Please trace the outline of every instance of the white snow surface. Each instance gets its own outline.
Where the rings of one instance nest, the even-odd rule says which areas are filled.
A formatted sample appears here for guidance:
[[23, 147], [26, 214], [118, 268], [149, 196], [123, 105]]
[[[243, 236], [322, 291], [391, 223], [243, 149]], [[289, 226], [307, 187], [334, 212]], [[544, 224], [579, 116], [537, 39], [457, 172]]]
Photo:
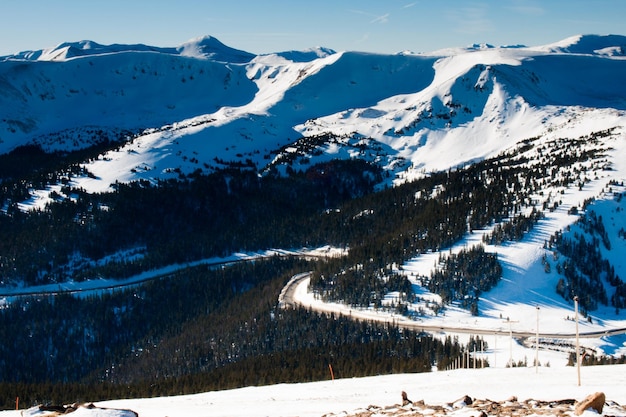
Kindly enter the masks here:
[[[454, 402], [466, 394], [475, 399], [489, 399], [495, 401], [505, 401], [515, 395], [520, 400], [530, 399], [552, 401], [567, 399], [581, 400], [595, 392], [604, 392], [607, 399], [622, 404], [626, 404], [626, 365], [583, 367], [581, 371], [581, 383], [579, 387], [576, 367], [523, 368], [469, 369], [412, 374], [403, 374], [331, 380], [311, 383], [285, 384], [218, 391], [190, 395], [141, 399], [124, 399], [94, 403], [100, 407], [134, 410], [141, 417], [221, 417], [285, 417], [289, 416], [310, 417], [320, 417], [330, 413], [348, 413], [374, 405], [385, 407], [401, 403], [401, 392], [405, 391], [412, 401], [424, 400], [427, 405], [445, 405]], [[80, 415], [96, 417], [110, 417], [119, 416], [114, 411], [84, 410]], [[451, 415], [460, 416], [475, 416], [476, 410], [460, 408]], [[20, 411], [0, 411], [0, 417], [20, 417]], [[597, 412], [585, 411], [582, 416], [597, 416]]]

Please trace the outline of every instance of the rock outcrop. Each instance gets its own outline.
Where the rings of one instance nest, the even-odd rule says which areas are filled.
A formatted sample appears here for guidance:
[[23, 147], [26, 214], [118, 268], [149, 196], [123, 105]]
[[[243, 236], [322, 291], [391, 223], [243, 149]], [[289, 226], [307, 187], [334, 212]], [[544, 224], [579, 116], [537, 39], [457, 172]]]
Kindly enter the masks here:
[[584, 411], [588, 409], [592, 409], [596, 411], [600, 414], [602, 413], [605, 402], [606, 401], [605, 394], [601, 392], [597, 392], [592, 394], [587, 397], [582, 401], [576, 404], [575, 411], [575, 415], [581, 415]]
[[428, 405], [423, 400], [415, 401], [409, 401], [407, 392], [401, 391], [402, 403], [386, 407], [371, 405], [364, 409], [356, 410], [352, 413], [327, 414], [323, 417], [377, 417], [421, 417], [425, 416], [434, 417], [452, 416], [475, 417], [505, 416], [514, 417], [537, 416], [553, 416], [564, 417], [583, 414], [587, 410], [592, 410], [600, 415], [616, 417], [626, 417], [626, 408], [612, 401], [606, 401], [605, 394], [600, 392], [590, 395], [578, 403], [575, 399], [564, 399], [552, 401], [544, 401], [529, 399], [522, 401], [513, 396], [504, 401], [495, 401], [487, 399], [474, 399], [468, 395], [444, 405]]

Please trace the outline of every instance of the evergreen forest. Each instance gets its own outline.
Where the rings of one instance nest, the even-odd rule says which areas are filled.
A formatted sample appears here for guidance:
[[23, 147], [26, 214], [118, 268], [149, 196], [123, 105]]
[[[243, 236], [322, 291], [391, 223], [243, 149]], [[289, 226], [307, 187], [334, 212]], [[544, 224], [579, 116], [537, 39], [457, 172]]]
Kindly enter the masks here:
[[[442, 370], [471, 347], [387, 325], [355, 321], [346, 317], [320, 314], [302, 309], [277, 309], [281, 289], [294, 274], [312, 271], [311, 289], [318, 297], [359, 307], [391, 308], [403, 314], [419, 314], [406, 307], [417, 299], [408, 276], [397, 273], [398, 265], [425, 252], [442, 251], [439, 263], [430, 276], [414, 277], [425, 288], [442, 296], [439, 311], [454, 302], [478, 316], [480, 294], [496, 286], [503, 272], [496, 253], [488, 253], [482, 244], [453, 254], [444, 251], [470, 232], [494, 225], [484, 244], [499, 245], [520, 239], [542, 219], [543, 213], [559, 206], [558, 194], [542, 195], [545, 188], [583, 187], [587, 176], [571, 167], [597, 164], [603, 157], [601, 149], [580, 151], [575, 147], [579, 140], [594, 143], [595, 136], [561, 140], [561, 144], [534, 161], [527, 154], [539, 138], [531, 138], [499, 156], [443, 172], [426, 173], [421, 178], [392, 187], [382, 187], [385, 172], [375, 164], [358, 159], [330, 161], [280, 175], [276, 169], [261, 173], [249, 166], [231, 166], [208, 173], [199, 171], [170, 180], [117, 183], [110, 192], [91, 194], [69, 185], [73, 175], [90, 175], [77, 163], [119, 143], [106, 140], [87, 150], [50, 155], [31, 145], [1, 156], [0, 195], [0, 287], [30, 286], [103, 278], [124, 279], [155, 268], [268, 249], [330, 246], [347, 249], [345, 256], [332, 258], [273, 257], [226, 265], [194, 265], [140, 284], [88, 295], [37, 295], [18, 297], [0, 306], [0, 396], [3, 408], [11, 408], [16, 395], [28, 404], [187, 393], [249, 385], [328, 379], [330, 366], [338, 378], [400, 372], [427, 372], [435, 365]], [[588, 214], [582, 225], [599, 237], [593, 241], [564, 239], [558, 235], [545, 245], [562, 253], [562, 281], [556, 289], [567, 301], [579, 293], [583, 309], [591, 312], [599, 303], [621, 309], [626, 298], [622, 281], [594, 248], [605, 243], [601, 218]], [[20, 208], [31, 190], [60, 181], [66, 185], [45, 208], [26, 211]], [[592, 278], [599, 270], [614, 290], [611, 295]], [[382, 300], [392, 290], [400, 294], [394, 306], [384, 306]]]

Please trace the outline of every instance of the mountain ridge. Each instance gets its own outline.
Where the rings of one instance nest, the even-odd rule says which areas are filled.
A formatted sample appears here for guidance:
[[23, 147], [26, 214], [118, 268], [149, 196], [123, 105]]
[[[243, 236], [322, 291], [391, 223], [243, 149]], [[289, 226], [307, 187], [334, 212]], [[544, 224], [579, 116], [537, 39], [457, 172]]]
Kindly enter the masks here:
[[[102, 45], [89, 41], [63, 44], [51, 50], [5, 58], [1, 67], [0, 84], [7, 100], [21, 103], [12, 115], [5, 115], [0, 124], [0, 150], [8, 151], [35, 138], [46, 148], [44, 137], [83, 126], [120, 127], [142, 131], [176, 123], [179, 128], [192, 119], [213, 119], [222, 126], [231, 124], [235, 129], [225, 129], [225, 135], [233, 137], [278, 137], [280, 147], [307, 131], [299, 127], [349, 109], [365, 109], [360, 113], [389, 115], [389, 110], [380, 111], [375, 108], [386, 99], [405, 101], [411, 96], [424, 96], [425, 110], [442, 121], [431, 131], [449, 128], [444, 120], [465, 111], [459, 125], [476, 121], [485, 103], [468, 97], [455, 98], [443, 85], [453, 77], [465, 84], [465, 89], [483, 89], [483, 84], [496, 75], [518, 87], [508, 92], [513, 103], [520, 97], [534, 107], [552, 104], [566, 106], [576, 105], [624, 109], [624, 92], [616, 88], [622, 63], [618, 58], [599, 64], [590, 56], [584, 59], [581, 54], [593, 55], [598, 48], [621, 47], [626, 41], [624, 36], [579, 35], [549, 46], [541, 47], [460, 48], [451, 53], [383, 55], [334, 51], [322, 48], [256, 56], [226, 46], [211, 36], [197, 38], [175, 48], [159, 48], [142, 45]], [[73, 74], [71, 80], [53, 74], [45, 76], [46, 67], [33, 69], [23, 64], [46, 57], [57, 59], [59, 65], [69, 66], [62, 71]], [[302, 83], [329, 71], [325, 86], [313, 85], [296, 94]], [[390, 144], [384, 133], [370, 129], [359, 133]], [[261, 118], [267, 126], [259, 132], [252, 126], [233, 126]], [[330, 105], [334, 99], [319, 97], [320, 92], [329, 90], [336, 98], [345, 97], [344, 102]], [[66, 111], [73, 112], [72, 119], [85, 119], [72, 125], [63, 125]], [[90, 90], [87, 79], [96, 76], [103, 88]], [[464, 62], [473, 62], [476, 75], [464, 74]], [[237, 160], [236, 154], [253, 153], [254, 146], [221, 159]], [[280, 101], [283, 108], [279, 123], [272, 118]], [[95, 106], [81, 104], [88, 96], [102, 103]], [[390, 92], [372, 96], [373, 100], [363, 100], [368, 91]], [[271, 98], [276, 104], [269, 107], [259, 98]], [[308, 112], [302, 111], [315, 103], [325, 105]], [[578, 69], [582, 72], [562, 77], [562, 72]], [[86, 59], [92, 60], [88, 65], [97, 69], [78, 67]], [[474, 86], [467, 84], [467, 75], [476, 78]], [[407, 65], [415, 65], [414, 70], [402, 75]], [[400, 118], [405, 119], [416, 112], [405, 111]], [[285, 125], [287, 107], [293, 115]], [[370, 85], [377, 76], [384, 84]], [[585, 78], [585, 83], [562, 83]], [[150, 52], [156, 57], [146, 58], [143, 52]], [[229, 94], [216, 94], [223, 87]], [[348, 134], [350, 122], [341, 131]], [[563, 94], [570, 89], [574, 93], [569, 97]], [[405, 128], [401, 125], [393, 129], [397, 132]], [[334, 124], [345, 124], [335, 117]], [[577, 52], [569, 59], [570, 49]], [[556, 71], [548, 69], [558, 64]], [[70, 49], [79, 51], [68, 55]], [[48, 114], [45, 119], [37, 114]]]
[[[619, 57], [601, 52], [626, 45], [626, 36], [578, 35], [545, 47], [469, 47], [428, 54], [385, 55], [354, 52], [337, 52], [323, 48], [255, 56], [226, 46], [211, 36], [199, 37], [175, 48], [160, 48], [142, 45], [102, 45], [89, 41], [63, 44], [53, 50], [19, 54], [3, 59], [0, 66], [0, 88], [4, 93], [4, 109], [11, 109], [0, 121], [0, 151], [7, 152], [19, 145], [36, 143], [48, 150], [89, 146], [98, 139], [87, 140], [79, 133], [86, 128], [108, 131], [121, 128], [136, 132], [135, 144], [160, 134], [160, 142], [176, 126], [176, 137], [196, 145], [170, 146], [187, 159], [200, 153], [206, 162], [216, 157], [226, 161], [252, 160], [261, 170], [270, 153], [302, 136], [325, 133], [370, 137], [389, 149], [386, 166], [400, 166], [402, 160], [412, 160], [411, 165], [425, 166], [418, 151], [442, 134], [452, 137], [462, 130], [470, 133], [483, 124], [489, 111], [508, 132], [520, 130], [509, 121], [530, 115], [540, 109], [549, 120], [553, 106], [625, 109], [623, 83], [619, 82], [624, 62]], [[144, 155], [159, 172], [198, 169], [178, 158], [167, 157], [168, 167], [149, 155]], [[235, 146], [215, 147], [216, 137], [229, 137]], [[541, 127], [534, 122], [528, 136], [534, 136]], [[126, 181], [134, 176], [128, 173], [116, 179]], [[477, 153], [466, 160], [489, 156]], [[57, 138], [68, 136], [64, 146]], [[507, 135], [502, 129], [491, 134]], [[520, 134], [511, 140], [525, 139]]]
[[[337, 246], [345, 256], [315, 263], [314, 295], [358, 308], [405, 314], [432, 323], [455, 320], [467, 328], [482, 322], [501, 327], [505, 317], [533, 317], [539, 303], [551, 326], [569, 328], [572, 297], [578, 294], [591, 329], [616, 328], [626, 301], [620, 276], [626, 276], [621, 257], [625, 249], [623, 212], [626, 109], [626, 88], [621, 81], [626, 62], [618, 53], [626, 37], [577, 36], [545, 47], [494, 47], [482, 44], [425, 54], [405, 53], [390, 55], [320, 48], [255, 56], [226, 46], [213, 37], [200, 37], [177, 48], [160, 49], [143, 46], [104, 46], [89, 42], [64, 44], [50, 53], [0, 60], [0, 169], [0, 226], [6, 234], [0, 253], [3, 285], [17, 287], [109, 278], [122, 279], [167, 266], [176, 271], [130, 295], [112, 292], [114, 308], [95, 297], [92, 305], [69, 296], [56, 300], [55, 319], [73, 333], [80, 328], [83, 317], [61, 318], [61, 310], [75, 303], [89, 312], [108, 311], [118, 328], [99, 329], [90, 315], [89, 332], [76, 340], [50, 341], [44, 350], [25, 339], [23, 344], [40, 359], [39, 375], [64, 375], [63, 360], [82, 348], [86, 354], [71, 368], [71, 378], [81, 378], [82, 363], [110, 378], [114, 364], [121, 378], [141, 378], [143, 366], [163, 373], [160, 355], [179, 358], [180, 333], [170, 334], [160, 326], [173, 317], [159, 307], [176, 304], [168, 285], [192, 285], [187, 279], [171, 280], [172, 276], [194, 275], [193, 286], [202, 284], [211, 271], [193, 262], [235, 253], [297, 247]], [[200, 300], [183, 311], [190, 358], [170, 363], [173, 376], [228, 363], [237, 355], [252, 355], [260, 342], [271, 353], [273, 338], [228, 319], [240, 346], [213, 344], [216, 363], [205, 363], [206, 339], [196, 320], [210, 321], [212, 305]], [[274, 290], [264, 292], [263, 313], [249, 309], [287, 340], [293, 336], [277, 324], [273, 291], [283, 284], [276, 276], [277, 258], [263, 268]], [[129, 355], [103, 357], [99, 334], [121, 330], [117, 347]], [[10, 297], [0, 307], [27, 320], [51, 307], [45, 302], [30, 310], [13, 309]], [[619, 339], [597, 341], [598, 353], [623, 353]], [[233, 310], [238, 310], [238, 296], [257, 284], [240, 281], [233, 290]], [[314, 329], [314, 317], [287, 316]], [[146, 333], [154, 325], [156, 352]], [[179, 291], [203, 297], [191, 286]], [[228, 340], [216, 331], [214, 341]]]

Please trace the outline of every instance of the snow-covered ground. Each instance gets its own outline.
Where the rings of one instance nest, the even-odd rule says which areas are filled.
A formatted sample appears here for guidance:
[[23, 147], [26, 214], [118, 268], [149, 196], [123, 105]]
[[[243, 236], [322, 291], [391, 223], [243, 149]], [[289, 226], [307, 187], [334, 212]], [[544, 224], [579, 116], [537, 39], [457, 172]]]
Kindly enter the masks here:
[[[96, 403], [97, 406], [134, 410], [141, 417], [223, 417], [281, 416], [318, 417], [331, 413], [351, 412], [374, 405], [383, 407], [401, 403], [401, 392], [405, 391], [412, 401], [424, 400], [428, 405], [443, 405], [454, 402], [466, 394], [475, 399], [489, 399], [495, 401], [504, 401], [515, 395], [520, 400], [530, 399], [552, 401], [567, 399], [581, 400], [595, 392], [604, 392], [607, 399], [626, 405], [626, 365], [613, 365], [598, 367], [582, 367], [581, 372], [581, 383], [579, 387], [576, 367], [559, 366], [532, 368], [502, 368], [470, 369], [414, 374], [405, 374], [333, 380], [312, 383], [290, 384], [246, 388], [189, 395], [146, 399], [123, 399]], [[20, 411], [0, 411], [0, 417], [20, 417]], [[94, 413], [81, 414], [95, 417], [115, 415], [104, 413], [98, 414]], [[594, 411], [586, 411], [583, 415], [598, 416]], [[457, 415], [472, 415], [466, 411]]]

